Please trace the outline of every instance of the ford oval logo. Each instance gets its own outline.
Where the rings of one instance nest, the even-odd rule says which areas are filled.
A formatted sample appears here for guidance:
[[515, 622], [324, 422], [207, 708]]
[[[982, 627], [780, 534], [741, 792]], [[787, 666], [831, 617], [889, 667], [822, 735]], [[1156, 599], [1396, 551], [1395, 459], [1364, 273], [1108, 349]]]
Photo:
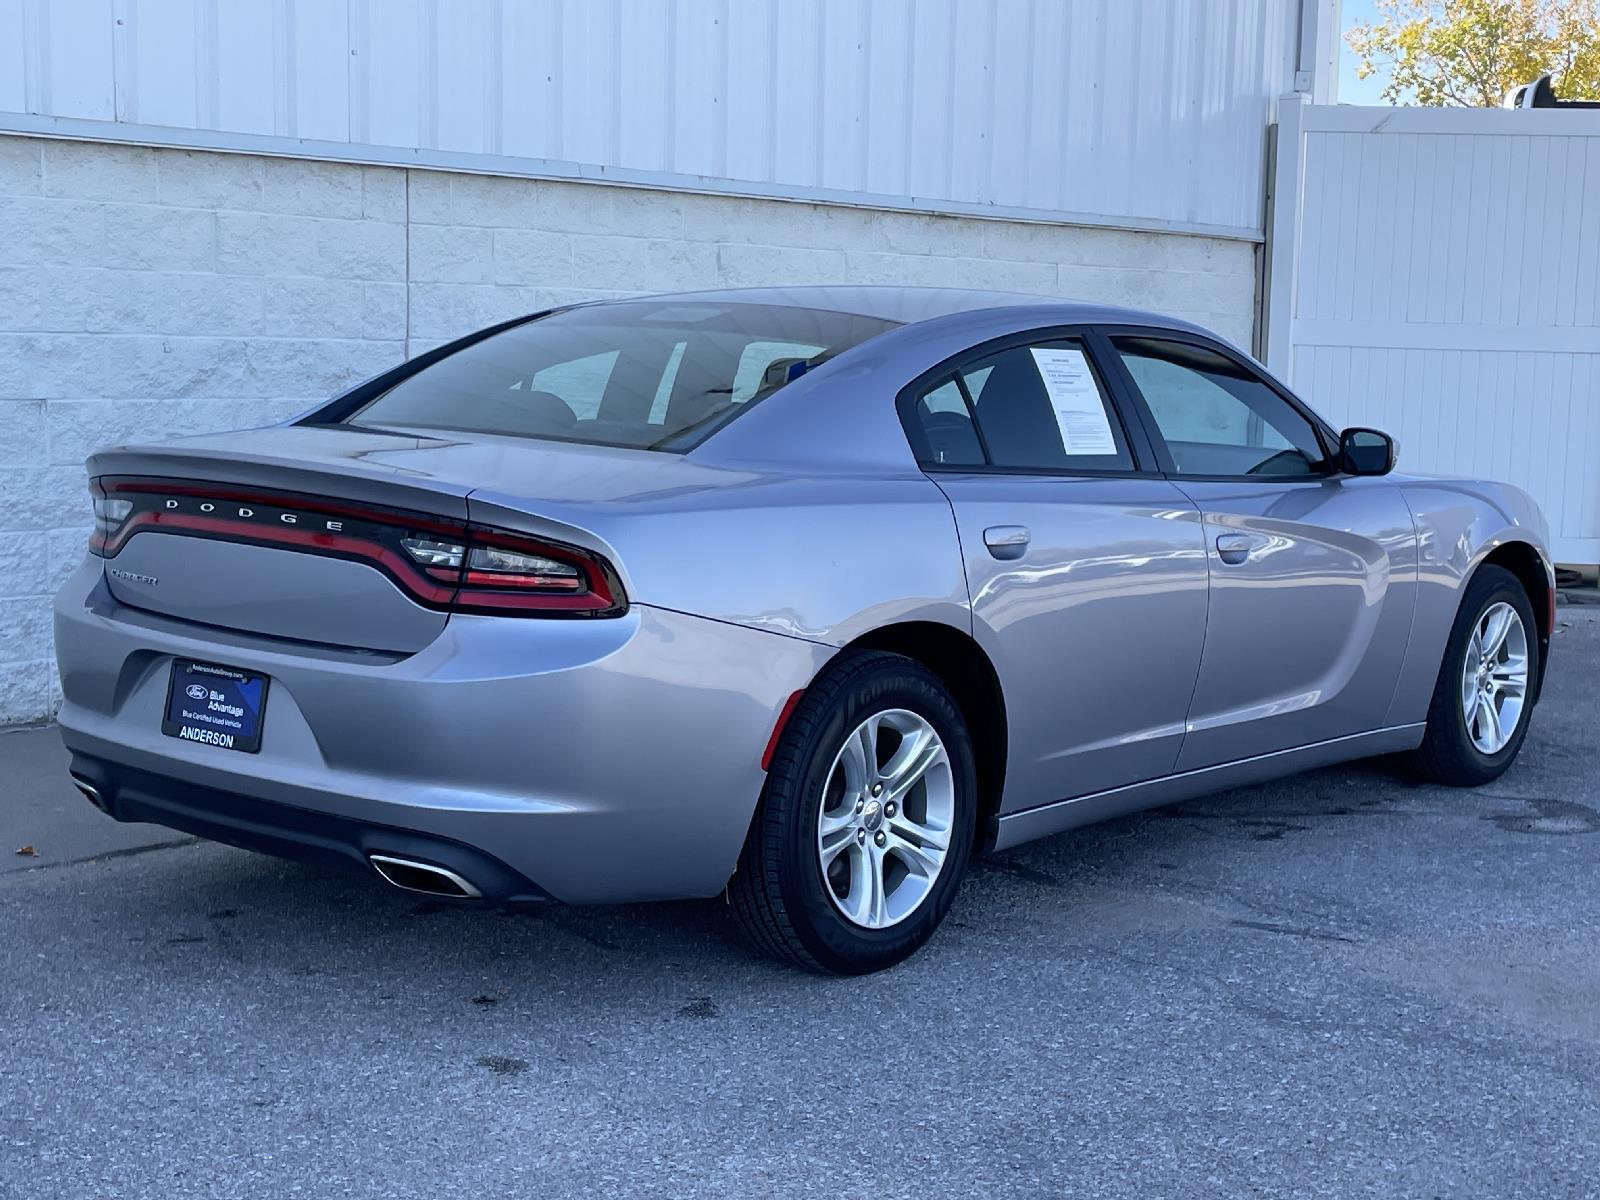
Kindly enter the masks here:
[[209, 693], [207, 688], [198, 684], [189, 684], [185, 690], [186, 694], [190, 699], [197, 700], [202, 700], [207, 698]]

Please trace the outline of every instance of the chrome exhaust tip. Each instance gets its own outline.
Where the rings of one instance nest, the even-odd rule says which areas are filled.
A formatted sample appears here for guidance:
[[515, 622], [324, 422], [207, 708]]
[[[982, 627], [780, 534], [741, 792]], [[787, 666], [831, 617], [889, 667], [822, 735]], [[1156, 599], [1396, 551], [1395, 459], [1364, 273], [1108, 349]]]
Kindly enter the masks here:
[[384, 880], [402, 890], [452, 898], [480, 898], [482, 894], [477, 887], [457, 873], [435, 865], [383, 854], [370, 854], [369, 861]]
[[76, 787], [96, 808], [105, 813], [110, 812], [98, 788], [87, 780], [75, 774], [71, 774], [72, 781]]

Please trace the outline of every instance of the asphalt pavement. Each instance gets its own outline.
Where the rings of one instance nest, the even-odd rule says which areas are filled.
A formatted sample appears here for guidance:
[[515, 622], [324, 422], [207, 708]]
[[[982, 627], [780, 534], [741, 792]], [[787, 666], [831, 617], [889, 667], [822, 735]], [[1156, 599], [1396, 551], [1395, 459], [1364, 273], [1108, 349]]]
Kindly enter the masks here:
[[1548, 688], [1519, 764], [1494, 786], [1464, 792], [1419, 785], [1381, 763], [1331, 769], [1128, 818], [998, 855], [978, 864], [940, 935], [910, 963], [866, 980], [821, 980], [763, 960], [741, 943], [718, 902], [504, 914], [454, 909], [353, 878], [102, 818], [73, 792], [52, 727], [0, 733], [0, 1197], [921, 1196], [1597, 1196], [1600, 1181], [1600, 608], [1562, 608]]

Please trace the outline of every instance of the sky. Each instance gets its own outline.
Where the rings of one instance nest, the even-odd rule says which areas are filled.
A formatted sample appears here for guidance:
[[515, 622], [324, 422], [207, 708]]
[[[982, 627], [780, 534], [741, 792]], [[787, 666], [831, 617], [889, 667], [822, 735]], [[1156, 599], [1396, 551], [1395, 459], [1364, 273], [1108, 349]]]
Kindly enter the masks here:
[[[1379, 94], [1385, 80], [1381, 74], [1374, 75], [1363, 81], [1356, 78], [1357, 59], [1343, 42], [1341, 32], [1337, 102], [1353, 104], [1384, 104]], [[1358, 20], [1374, 20], [1375, 16], [1373, 0], [1342, 0], [1341, 29], [1346, 31]]]

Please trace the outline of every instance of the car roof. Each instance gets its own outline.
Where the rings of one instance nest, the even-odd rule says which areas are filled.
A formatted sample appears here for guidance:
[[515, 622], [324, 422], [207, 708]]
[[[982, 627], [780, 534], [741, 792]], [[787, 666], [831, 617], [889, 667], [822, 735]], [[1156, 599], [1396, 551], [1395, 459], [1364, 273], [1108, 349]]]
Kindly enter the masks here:
[[1152, 312], [1038, 295], [966, 288], [854, 285], [805, 286], [722, 289], [636, 297], [632, 299], [685, 300], [799, 307], [838, 312], [907, 324], [968, 312], [1009, 308], [1036, 310], [1042, 324], [1134, 324], [1211, 333], [1182, 320]]

